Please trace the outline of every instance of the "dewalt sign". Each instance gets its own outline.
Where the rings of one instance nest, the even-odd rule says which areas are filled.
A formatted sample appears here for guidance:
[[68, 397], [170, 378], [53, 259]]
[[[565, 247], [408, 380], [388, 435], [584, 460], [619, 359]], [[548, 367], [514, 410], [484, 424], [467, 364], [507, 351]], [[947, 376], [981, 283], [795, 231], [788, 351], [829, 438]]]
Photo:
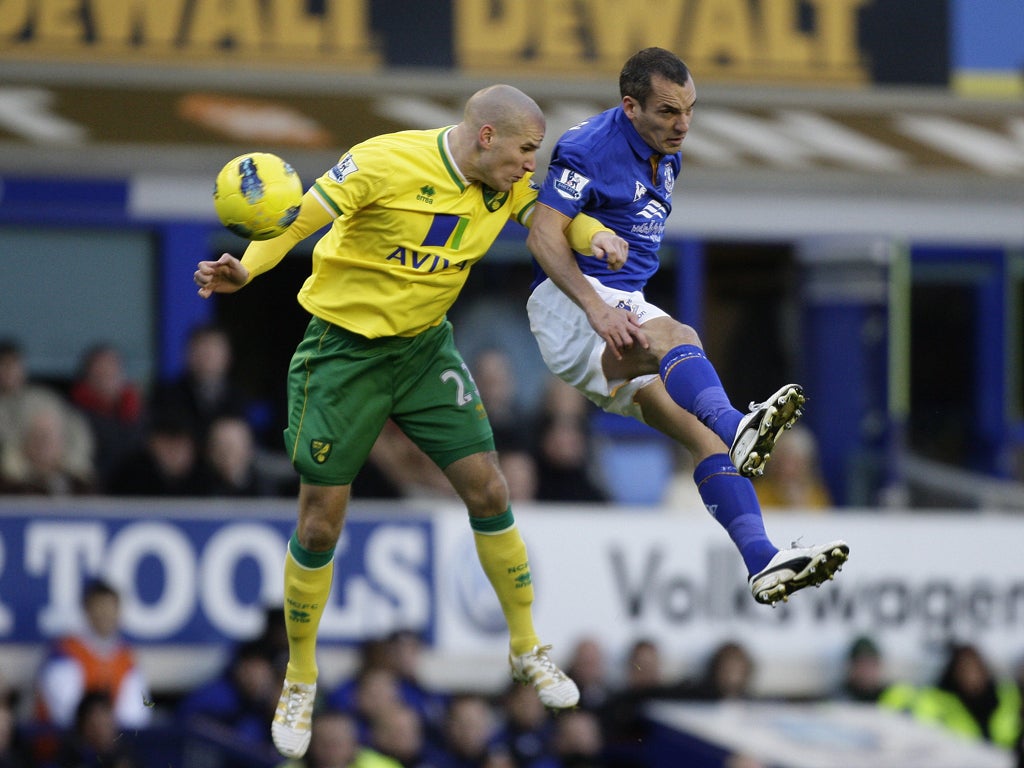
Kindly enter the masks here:
[[925, 68], [928, 83], [947, 84], [946, 5], [939, 0], [917, 0], [913, 19], [898, 15], [902, 5], [875, 0], [434, 0], [418, 3], [389, 0], [0, 0], [0, 61], [136, 63], [284, 71], [378, 72], [391, 67], [453, 68], [466, 75], [576, 79], [614, 79], [624, 61], [639, 48], [656, 45], [678, 52], [703, 82], [745, 82], [828, 86], [901, 81], [901, 68]]

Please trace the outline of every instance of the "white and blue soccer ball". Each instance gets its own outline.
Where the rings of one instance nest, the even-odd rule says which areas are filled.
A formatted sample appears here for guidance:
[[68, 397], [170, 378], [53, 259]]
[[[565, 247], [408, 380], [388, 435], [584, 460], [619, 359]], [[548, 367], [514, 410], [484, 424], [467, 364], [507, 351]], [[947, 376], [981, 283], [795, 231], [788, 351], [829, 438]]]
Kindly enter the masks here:
[[213, 195], [214, 208], [219, 219], [231, 232], [250, 240], [267, 240], [278, 236], [285, 232], [298, 216], [303, 195], [302, 183], [298, 174], [290, 164], [275, 154], [262, 152], [251, 152], [239, 156], [226, 163], [216, 177]]

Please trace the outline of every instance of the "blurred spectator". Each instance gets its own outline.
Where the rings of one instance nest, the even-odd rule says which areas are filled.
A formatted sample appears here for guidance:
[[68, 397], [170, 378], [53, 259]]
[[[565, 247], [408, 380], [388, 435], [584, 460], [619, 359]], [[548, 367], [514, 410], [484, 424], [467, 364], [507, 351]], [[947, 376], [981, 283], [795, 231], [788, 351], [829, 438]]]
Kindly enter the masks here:
[[807, 427], [798, 423], [791, 428], [784, 439], [779, 441], [771, 453], [771, 460], [763, 477], [757, 479], [753, 484], [762, 508], [782, 508], [796, 510], [822, 510], [832, 506], [832, 499], [821, 473], [817, 443], [813, 432]]
[[669, 697], [706, 701], [741, 700], [752, 698], [752, 683], [755, 670], [753, 660], [743, 645], [734, 641], [726, 641], [716, 647], [701, 674], [693, 680], [672, 688], [668, 692]]
[[656, 642], [650, 639], [640, 639], [633, 643], [628, 652], [625, 667], [625, 685], [627, 690], [640, 691], [648, 691], [661, 685], [663, 681], [663, 674], [661, 652]]
[[[392, 668], [375, 665], [360, 670], [354, 681], [354, 688], [350, 690], [351, 704], [345, 709], [355, 716], [359, 730], [359, 739], [364, 743], [370, 743], [373, 723], [389, 710], [402, 704], [398, 678]], [[341, 697], [336, 693], [328, 697], [327, 703], [330, 708], [340, 708]]]
[[229, 742], [266, 746], [269, 751], [273, 749], [269, 725], [274, 715], [284, 674], [273, 666], [271, 649], [260, 639], [238, 644], [224, 672], [215, 679], [194, 689], [178, 705], [177, 718], [183, 727], [202, 730], [213, 727]]
[[152, 720], [147, 681], [137, 663], [133, 649], [122, 636], [120, 630], [120, 597], [117, 591], [104, 581], [96, 579], [85, 587], [82, 602], [85, 625], [80, 631], [63, 637], [55, 643], [38, 671], [36, 710], [37, 721], [65, 728], [70, 727], [75, 719], [76, 708], [87, 694], [102, 693], [109, 697], [115, 722], [119, 727], [135, 729], [147, 726]]
[[517, 400], [515, 366], [508, 352], [501, 347], [486, 347], [475, 355], [471, 368], [476, 385], [494, 432], [495, 442], [499, 454], [506, 448], [522, 444], [522, 435], [531, 421], [531, 417]]
[[555, 728], [552, 740], [552, 749], [559, 768], [604, 768], [613, 764], [604, 754], [604, 740], [598, 718], [594, 713], [583, 710], [571, 710], [560, 714], [555, 723]]
[[210, 424], [204, 453], [209, 495], [239, 497], [264, 497], [284, 495], [285, 490], [273, 475], [258, 470], [257, 461], [258, 448], [252, 428], [246, 420], [235, 416], [219, 416]]
[[107, 493], [118, 496], [154, 496], [165, 497], [202, 496], [208, 494], [211, 485], [199, 459], [193, 430], [185, 414], [161, 410], [154, 412], [142, 445], [126, 457], [114, 472], [107, 487]]
[[555, 376], [548, 377], [539, 408], [539, 416], [544, 414], [576, 419], [580, 421], [587, 421], [594, 408], [590, 402], [572, 386]]
[[543, 405], [536, 431], [536, 445], [534, 452], [537, 471], [537, 499], [541, 501], [606, 503], [611, 499], [595, 478], [595, 463], [588, 416], [589, 404], [573, 387], [553, 377], [546, 391]]
[[644, 638], [634, 642], [627, 653], [623, 671], [623, 683], [613, 692], [600, 712], [600, 716], [606, 744], [615, 756], [618, 765], [642, 767], [645, 758], [641, 746], [647, 735], [647, 726], [642, 717], [642, 707], [662, 690], [663, 680], [661, 655], [659, 647], [653, 640]]
[[596, 638], [584, 638], [578, 641], [572, 654], [566, 672], [576, 683], [580, 691], [580, 708], [597, 711], [605, 704], [611, 692], [612, 687], [608, 679], [608, 672], [604, 650]]
[[493, 430], [495, 444], [501, 469], [507, 483], [511, 502], [535, 501], [537, 497], [538, 482], [536, 461], [531, 449], [533, 417], [517, 399], [517, 371], [509, 352], [501, 347], [486, 347], [475, 355], [472, 367], [473, 376]]
[[544, 395], [536, 424], [534, 454], [538, 479], [537, 498], [542, 501], [608, 502], [611, 498], [600, 484], [590, 425], [591, 404], [576, 389], [556, 377], [551, 377], [544, 391]]
[[398, 762], [361, 744], [355, 722], [351, 716], [340, 711], [328, 709], [315, 714], [312, 723], [311, 741], [307, 753], [303, 759], [285, 761], [279, 768], [404, 768]]
[[139, 389], [127, 379], [120, 352], [111, 344], [102, 343], [89, 348], [81, 357], [77, 374], [70, 387], [70, 401], [88, 419], [95, 441], [95, 463], [98, 483], [102, 486], [125, 455], [138, 445], [142, 436], [143, 401]]
[[[385, 637], [368, 639], [361, 645], [358, 669], [352, 678], [339, 684], [327, 697], [328, 707], [359, 713], [363, 739], [367, 739], [372, 718], [392, 701], [392, 689], [396, 701], [410, 707], [421, 717], [430, 737], [436, 737], [447, 711], [447, 694], [429, 689], [419, 679], [423, 640], [417, 633], [409, 630], [396, 630]], [[386, 674], [380, 675], [371, 674], [380, 669]]]
[[440, 468], [404, 434], [395, 422], [389, 418], [372, 448], [367, 461], [352, 484], [352, 496], [364, 498], [456, 498], [453, 488]]
[[18, 696], [16, 691], [8, 686], [7, 681], [0, 677], [0, 768], [29, 768], [28, 753], [23, 744], [17, 726], [17, 712]]
[[390, 758], [403, 768], [436, 768], [443, 761], [443, 757], [428, 735], [421, 715], [412, 707], [401, 704], [382, 709], [375, 718], [370, 729], [370, 746], [379, 753]]
[[[651, 698], [713, 702], [750, 700], [754, 698], [753, 683], [756, 670], [753, 658], [742, 644], [733, 640], [727, 640], [716, 646], [700, 673], [691, 680], [685, 680], [678, 684], [666, 686], [653, 694]], [[734, 753], [726, 756], [723, 768], [766, 768], [760, 761], [748, 755]]]
[[125, 734], [118, 725], [110, 695], [96, 690], [85, 695], [76, 707], [73, 728], [63, 737], [53, 764], [55, 768], [92, 768], [97, 765], [106, 768], [143, 768], [143, 763], [136, 756], [131, 745], [132, 739]]
[[282, 675], [284, 674], [288, 658], [288, 643], [283, 605], [270, 605], [264, 608], [264, 624], [263, 629], [258, 638], [259, 643], [263, 646], [275, 669]]
[[438, 733], [447, 710], [449, 697], [447, 693], [432, 690], [423, 683], [420, 676], [424, 643], [422, 635], [410, 630], [396, 630], [385, 638], [384, 662], [395, 672], [398, 680], [400, 695], [403, 702], [413, 708], [423, 719], [432, 736]]
[[499, 463], [509, 489], [509, 498], [512, 503], [533, 501], [537, 500], [538, 492], [538, 470], [536, 461], [528, 446], [527, 441], [523, 441], [514, 447], [507, 447], [499, 451]]
[[358, 649], [359, 656], [356, 670], [348, 679], [341, 682], [329, 693], [326, 703], [328, 708], [351, 712], [355, 704], [356, 693], [361, 675], [368, 670], [381, 667], [390, 669], [392, 665], [388, 658], [390, 651], [385, 637], [371, 637], [363, 640]]
[[839, 695], [841, 699], [857, 702], [877, 702], [886, 686], [880, 649], [870, 637], [861, 636], [854, 639], [847, 653], [844, 674]]
[[538, 768], [551, 764], [548, 750], [553, 728], [552, 718], [543, 704], [530, 687], [515, 682], [507, 687], [501, 700], [502, 724], [493, 740], [495, 744], [503, 746], [519, 766], [526, 768]]
[[185, 421], [192, 431], [195, 446], [204, 448], [209, 427], [218, 416], [233, 416], [245, 418], [245, 399], [231, 378], [233, 351], [230, 338], [224, 328], [209, 324], [194, 327], [188, 335], [185, 357], [184, 371], [176, 378], [158, 383], [151, 392], [149, 408], [154, 413], [175, 413], [184, 415]]
[[95, 478], [94, 455], [94, 442], [88, 422], [55, 390], [30, 382], [22, 348], [16, 341], [0, 339], [0, 458], [5, 474], [9, 473], [16, 482], [23, 480], [25, 460], [21, 453], [36, 414], [42, 412], [59, 414], [61, 443], [59, 463], [61, 471], [79, 483], [91, 485]]
[[541, 764], [525, 767], [520, 765], [511, 754], [500, 748], [492, 748], [487, 753], [480, 764], [480, 768], [550, 768], [555, 768], [554, 764], [546, 761]]
[[[437, 768], [479, 768], [492, 750], [492, 741], [496, 733], [497, 724], [495, 714], [486, 698], [480, 695], [465, 693], [452, 697], [445, 722], [442, 748], [447, 759]], [[497, 749], [500, 753], [505, 750]]]
[[55, 496], [84, 495], [95, 491], [91, 477], [84, 477], [74, 472], [67, 466], [65, 450], [68, 437], [68, 422], [65, 416], [65, 408], [55, 403], [40, 400], [29, 407], [24, 416], [25, 422], [16, 442], [6, 446], [0, 464], [0, 492], [5, 494]]
[[986, 740], [1008, 749], [1015, 749], [1022, 734], [1022, 693], [1015, 679], [998, 679], [978, 648], [971, 644], [952, 644], [949, 650], [946, 662], [935, 685], [927, 686], [915, 686], [908, 683], [896, 683], [886, 688], [879, 700], [882, 706], [910, 713], [919, 720], [944, 727], [966, 738]]

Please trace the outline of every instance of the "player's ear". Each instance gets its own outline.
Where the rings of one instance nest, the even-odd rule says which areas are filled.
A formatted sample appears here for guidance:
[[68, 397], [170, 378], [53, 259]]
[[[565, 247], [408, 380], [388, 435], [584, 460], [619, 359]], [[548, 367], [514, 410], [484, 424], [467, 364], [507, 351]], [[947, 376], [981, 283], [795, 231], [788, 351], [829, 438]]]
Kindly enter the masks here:
[[495, 130], [493, 126], [489, 124], [484, 124], [481, 128], [478, 135], [479, 142], [482, 148], [490, 148], [495, 138]]
[[641, 105], [634, 97], [627, 95], [623, 97], [621, 105], [627, 117], [631, 119], [634, 117], [639, 110]]

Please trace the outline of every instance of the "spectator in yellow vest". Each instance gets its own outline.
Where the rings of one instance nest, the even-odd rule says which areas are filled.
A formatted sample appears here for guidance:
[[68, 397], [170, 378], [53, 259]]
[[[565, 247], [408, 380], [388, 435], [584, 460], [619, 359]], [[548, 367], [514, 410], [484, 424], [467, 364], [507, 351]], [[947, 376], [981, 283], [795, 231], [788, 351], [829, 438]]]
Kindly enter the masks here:
[[894, 684], [885, 690], [878, 701], [883, 706], [907, 712], [919, 720], [943, 726], [965, 737], [988, 741], [1008, 749], [1015, 749], [1021, 734], [1021, 689], [1014, 679], [999, 679], [976, 646], [969, 644], [953, 644], [950, 649], [946, 663], [936, 684], [932, 686], [915, 686], [904, 683]]

